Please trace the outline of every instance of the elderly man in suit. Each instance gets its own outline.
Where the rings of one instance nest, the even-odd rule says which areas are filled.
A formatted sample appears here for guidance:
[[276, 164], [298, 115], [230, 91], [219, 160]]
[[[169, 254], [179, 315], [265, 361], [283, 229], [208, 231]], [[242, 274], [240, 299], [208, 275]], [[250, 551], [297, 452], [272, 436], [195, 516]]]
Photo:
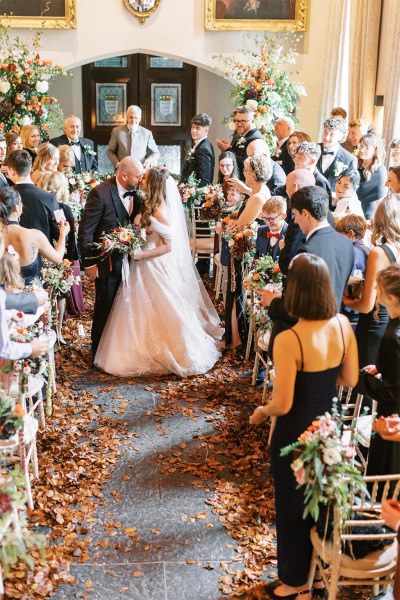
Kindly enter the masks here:
[[132, 223], [134, 218], [140, 211], [140, 201], [137, 192], [137, 188], [143, 176], [144, 169], [140, 161], [132, 157], [124, 157], [118, 165], [115, 176], [105, 181], [90, 191], [82, 216], [78, 234], [78, 240], [86, 275], [95, 280], [96, 292], [91, 336], [93, 357], [94, 358], [100, 339], [121, 281], [122, 263], [122, 256], [117, 253], [101, 258], [93, 248], [93, 243], [99, 242], [104, 232], [109, 232], [129, 219]]
[[181, 182], [186, 183], [192, 173], [199, 182], [201, 188], [212, 183], [214, 175], [214, 170], [215, 160], [213, 147], [208, 138], [208, 134], [212, 121], [211, 117], [204, 113], [201, 113], [191, 118], [191, 127], [192, 147], [189, 153], [182, 170]]
[[51, 139], [50, 141], [54, 146], [58, 147], [62, 145], [69, 145], [73, 150], [75, 158], [75, 165], [74, 169], [77, 174], [93, 170], [97, 171], [97, 161], [93, 141], [87, 138], [80, 137], [81, 127], [81, 120], [76, 115], [70, 115], [65, 119], [64, 126], [64, 134], [58, 137]]
[[328, 118], [324, 123], [324, 129], [321, 146], [321, 156], [317, 163], [317, 168], [324, 176], [328, 181], [331, 187], [331, 190], [335, 190], [336, 182], [342, 172], [349, 169], [357, 170], [357, 158], [342, 147], [340, 143], [346, 133], [347, 129], [346, 123], [343, 119], [333, 118]]
[[151, 132], [140, 125], [142, 114], [140, 107], [133, 105], [128, 107], [126, 115], [126, 124], [113, 128], [108, 147], [107, 156], [116, 168], [120, 161], [125, 157], [130, 156], [140, 161], [144, 167], [154, 166], [158, 161], [160, 154]]
[[294, 161], [289, 153], [287, 145], [289, 137], [294, 130], [294, 121], [290, 117], [284, 116], [275, 121], [274, 132], [277, 142], [272, 159], [276, 161], [282, 168], [287, 175], [294, 170]]

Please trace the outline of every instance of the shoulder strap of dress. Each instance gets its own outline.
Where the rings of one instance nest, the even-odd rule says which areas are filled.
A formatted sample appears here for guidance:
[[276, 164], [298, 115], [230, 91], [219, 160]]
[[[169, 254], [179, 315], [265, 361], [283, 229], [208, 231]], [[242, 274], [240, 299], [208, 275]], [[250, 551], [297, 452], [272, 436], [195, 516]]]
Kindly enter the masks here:
[[301, 357], [301, 369], [299, 370], [303, 371], [304, 364], [303, 351], [303, 350], [300, 338], [297, 332], [292, 328], [290, 330], [295, 334], [298, 340], [300, 349]]
[[341, 334], [343, 346], [343, 350], [342, 357], [340, 363], [341, 364], [342, 364], [345, 357], [346, 350], [345, 346], [345, 342], [343, 330], [341, 322], [338, 316], [339, 315], [336, 315], [339, 325]]
[[380, 247], [384, 250], [388, 257], [392, 264], [397, 262], [396, 258], [394, 254], [387, 244], [381, 244]]

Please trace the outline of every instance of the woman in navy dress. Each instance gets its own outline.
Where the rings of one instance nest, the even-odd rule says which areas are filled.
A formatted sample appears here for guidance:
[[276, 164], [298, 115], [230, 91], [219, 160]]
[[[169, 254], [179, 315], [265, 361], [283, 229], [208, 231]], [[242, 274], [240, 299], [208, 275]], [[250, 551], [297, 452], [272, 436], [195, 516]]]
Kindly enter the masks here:
[[290, 315], [299, 320], [294, 327], [279, 334], [274, 342], [273, 357], [276, 374], [273, 397], [269, 405], [257, 407], [250, 419], [251, 424], [259, 424], [268, 417], [278, 416], [272, 439], [270, 451], [272, 473], [274, 481], [279, 582], [266, 587], [270, 597], [297, 600], [311, 600], [311, 594], [307, 583], [312, 551], [310, 537], [311, 519], [303, 519], [304, 503], [304, 489], [299, 489], [290, 466], [293, 459], [289, 456], [280, 457], [281, 448], [295, 442], [317, 417], [332, 409], [332, 402], [336, 395], [336, 383], [354, 387], [358, 378], [358, 365], [356, 340], [349, 322], [345, 316], [337, 313], [337, 308], [330, 281], [329, 271], [324, 260], [312, 254], [300, 254], [292, 262], [287, 281], [286, 307]]

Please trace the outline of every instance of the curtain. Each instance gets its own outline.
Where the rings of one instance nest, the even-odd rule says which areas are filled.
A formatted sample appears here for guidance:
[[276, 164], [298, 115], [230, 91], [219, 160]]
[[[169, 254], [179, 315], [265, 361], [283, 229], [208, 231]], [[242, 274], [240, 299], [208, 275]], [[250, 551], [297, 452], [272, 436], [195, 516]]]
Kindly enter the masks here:
[[[374, 99], [375, 95], [378, 60], [379, 36], [382, 8], [382, 0], [351, 0], [350, 33], [350, 58], [349, 81], [349, 120], [364, 116], [368, 122], [372, 123], [374, 116]], [[398, 4], [398, 0], [391, 0], [393, 5]], [[396, 21], [400, 21], [398, 15]]]
[[388, 27], [385, 33], [385, 37], [382, 41], [390, 50], [390, 57], [385, 66], [386, 71], [385, 76], [384, 107], [383, 130], [383, 136], [387, 143], [390, 143], [391, 139], [400, 135], [400, 88], [399, 84], [400, 80], [400, 19], [399, 0], [385, 0], [385, 10], [389, 11]]

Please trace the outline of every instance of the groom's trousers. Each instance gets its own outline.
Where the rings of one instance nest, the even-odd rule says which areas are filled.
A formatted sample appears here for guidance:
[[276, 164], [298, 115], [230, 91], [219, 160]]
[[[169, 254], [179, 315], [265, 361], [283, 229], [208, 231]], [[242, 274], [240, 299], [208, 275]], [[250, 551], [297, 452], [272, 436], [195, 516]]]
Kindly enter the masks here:
[[107, 278], [97, 278], [95, 281], [95, 292], [96, 290], [91, 334], [93, 358], [94, 358], [100, 341], [101, 336], [107, 321], [109, 315], [119, 286], [121, 282], [121, 271], [111, 272]]

